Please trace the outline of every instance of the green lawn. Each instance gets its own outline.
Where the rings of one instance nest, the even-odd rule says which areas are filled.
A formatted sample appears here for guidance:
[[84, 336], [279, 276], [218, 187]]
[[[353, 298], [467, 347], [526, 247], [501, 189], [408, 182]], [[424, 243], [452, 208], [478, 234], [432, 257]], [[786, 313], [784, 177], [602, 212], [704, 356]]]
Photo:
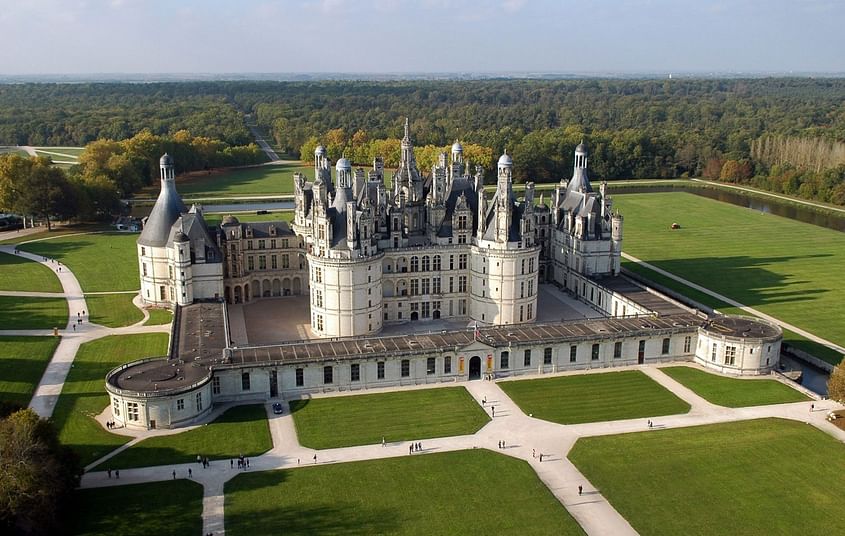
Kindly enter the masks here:
[[203, 489], [201, 485], [188, 479], [152, 483], [77, 490], [74, 497], [74, 504], [69, 533], [74, 536], [147, 536], [151, 534], [162, 535], [199, 535], [202, 530], [202, 505]]
[[59, 260], [71, 269], [85, 292], [132, 290], [139, 288], [138, 263], [136, 245], [138, 234], [114, 232], [66, 236], [22, 245], [20, 249]]
[[630, 370], [626, 371], [574, 375], [540, 379], [497, 382], [504, 392], [527, 414], [531, 414], [537, 418], [561, 424], [571, 424], [651, 417], [689, 412], [688, 404], [664, 388], [640, 371]]
[[67, 301], [63, 298], [23, 298], [11, 296], [0, 296], [0, 326], [5, 330], [24, 329], [51, 329], [55, 327], [62, 329], [66, 327], [68, 320], [68, 310]]
[[241, 454], [248, 457], [257, 456], [273, 448], [265, 409], [263, 405], [234, 406], [208, 425], [174, 435], [153, 437], [136, 444], [100, 465], [97, 469], [102, 470], [107, 468], [118, 469], [194, 462], [198, 454], [216, 460], [234, 458]]
[[[277, 164], [215, 172], [208, 175], [197, 175], [179, 178], [177, 182], [177, 189], [182, 195], [191, 197], [244, 195], [261, 194], [293, 194], [293, 173], [298, 172], [305, 173], [309, 180], [313, 180], [313, 169], [312, 165], [292, 164]], [[158, 192], [158, 185], [146, 192], [152, 194]]]
[[11, 238], [0, 241], [0, 244], [17, 244], [46, 238], [50, 238], [72, 234], [86, 233], [109, 230], [109, 226], [101, 224], [74, 224], [72, 225], [64, 225], [60, 227], [54, 227], [49, 232], [43, 226], [41, 230], [30, 234], [20, 235], [15, 235]]
[[56, 292], [63, 292], [62, 287], [56, 275], [47, 267], [41, 264], [24, 258], [20, 256], [0, 253], [0, 290], [11, 291]]
[[662, 367], [660, 370], [713, 404], [729, 407], [741, 407], [796, 402], [810, 400], [804, 394], [778, 381], [769, 379], [761, 379], [745, 380], [721, 376], [690, 367], [684, 366]]
[[394, 535], [447, 534], [581, 535], [583, 531], [525, 462], [485, 450], [475, 450], [306, 467], [290, 470], [240, 474], [225, 484], [226, 531], [230, 536], [265, 534], [388, 534]]
[[143, 312], [134, 305], [132, 301], [136, 294], [107, 294], [93, 295], [89, 294], [84, 297], [89, 308], [90, 321], [94, 323], [110, 327], [120, 327], [134, 324], [143, 320]]
[[[624, 251], [668, 271], [841, 345], [845, 345], [845, 315], [833, 314], [845, 299], [845, 287], [841, 285], [838, 269], [845, 264], [845, 233], [775, 216], [685, 193], [620, 194], [614, 197], [616, 205], [625, 217]], [[669, 229], [673, 221], [682, 225], [680, 230]]]
[[170, 310], [166, 309], [159, 309], [156, 308], [148, 310], [149, 316], [148, 320], [146, 321], [144, 325], [160, 325], [172, 323], [173, 315]]
[[383, 437], [390, 442], [469, 434], [475, 433], [489, 421], [487, 414], [463, 387], [442, 388], [290, 401], [300, 444], [311, 448], [322, 449], [380, 443]]
[[[246, 213], [237, 213], [231, 214], [243, 223], [250, 222], [282, 221], [291, 222], [294, 218], [294, 211], [288, 210], [281, 210], [259, 215], [254, 212]], [[226, 214], [217, 213], [205, 214], [204, 218], [210, 228], [219, 225]]]
[[168, 334], [149, 334], [110, 336], [83, 344], [76, 355], [73, 366], [68, 375], [53, 414], [53, 420], [59, 431], [60, 440], [74, 449], [80, 456], [83, 465], [87, 465], [128, 441], [129, 437], [112, 434], [103, 429], [93, 418], [104, 410], [110, 403], [104, 387], [104, 378], [108, 371], [124, 363], [146, 357], [166, 355], [168, 339]]
[[841, 519], [837, 516], [845, 491], [845, 447], [837, 440], [805, 423], [775, 419], [764, 419], [723, 424], [579, 439], [568, 456], [584, 475], [632, 525], [640, 534], [656, 536], [695, 535], [825, 535], [842, 533]]
[[2, 336], [0, 340], [0, 401], [13, 403], [25, 407], [29, 404], [34, 391], [44, 372], [60, 340], [58, 337], [20, 337]]

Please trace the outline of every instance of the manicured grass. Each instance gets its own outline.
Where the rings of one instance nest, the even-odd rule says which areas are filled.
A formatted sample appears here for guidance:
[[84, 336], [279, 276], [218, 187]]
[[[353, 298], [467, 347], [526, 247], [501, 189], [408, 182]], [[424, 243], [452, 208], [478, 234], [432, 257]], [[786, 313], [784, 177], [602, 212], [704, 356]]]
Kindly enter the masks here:
[[[216, 172], [206, 175], [195, 175], [188, 177], [183, 177], [177, 180], [177, 189], [182, 195], [191, 197], [237, 195], [266, 194], [293, 194], [293, 173], [298, 172], [305, 173], [309, 180], [313, 180], [313, 166], [301, 164], [276, 164]], [[149, 193], [158, 192], [157, 184]]]
[[628, 419], [686, 413], [691, 408], [688, 404], [664, 388], [640, 371], [625, 371], [574, 375], [540, 379], [497, 382], [504, 392], [527, 414], [532, 414], [536, 418], [562, 424], [570, 424]]
[[[236, 213], [232, 214], [242, 223], [251, 222], [282, 221], [291, 222], [294, 218], [294, 211], [287, 210], [281, 211], [274, 211], [267, 214], [263, 214], [259, 215], [254, 212], [246, 213]], [[204, 218], [209, 227], [213, 227], [219, 225], [226, 214], [218, 213], [204, 215]]]
[[76, 536], [147, 536], [151, 534], [162, 535], [199, 535], [202, 530], [202, 505], [203, 489], [201, 485], [189, 480], [176, 480], [142, 484], [77, 490], [75, 494], [72, 521], [69, 534]]
[[36, 262], [24, 258], [20, 256], [0, 253], [0, 290], [11, 291], [56, 292], [62, 292], [62, 287], [56, 275], [47, 267]]
[[11, 238], [0, 241], [0, 244], [18, 244], [46, 238], [52, 238], [72, 234], [87, 233], [101, 231], [108, 231], [111, 227], [101, 224], [75, 224], [71, 225], [64, 225], [60, 227], [55, 227], [51, 230], [47, 232], [46, 227], [41, 227], [42, 230], [37, 231], [30, 234], [14, 234]]
[[168, 309], [148, 309], [149, 317], [144, 325], [160, 325], [172, 323], [173, 315]]
[[43, 374], [60, 340], [58, 337], [20, 337], [2, 336], [0, 340], [0, 401], [11, 402], [25, 407], [29, 404], [35, 389]]
[[104, 378], [108, 371], [124, 363], [146, 357], [163, 356], [167, 352], [168, 335], [159, 333], [134, 335], [108, 336], [82, 345], [74, 360], [74, 364], [68, 375], [53, 414], [54, 423], [58, 429], [61, 442], [72, 447], [80, 456], [83, 465], [89, 464], [115, 448], [129, 441], [129, 437], [112, 434], [103, 429], [93, 418], [104, 410], [110, 403], [104, 387]]
[[136, 243], [139, 234], [115, 232], [66, 236], [22, 245], [20, 249], [59, 260], [71, 269], [85, 292], [132, 290], [139, 288], [139, 279]]
[[5, 330], [24, 329], [51, 329], [55, 327], [64, 329], [68, 321], [68, 310], [67, 301], [63, 298], [25, 298], [10, 296], [0, 296], [0, 325]]
[[89, 294], [84, 297], [90, 310], [90, 321], [94, 323], [110, 327], [120, 327], [134, 324], [143, 320], [143, 312], [132, 303], [135, 294], [107, 294], [93, 295]]
[[539, 479], [526, 462], [488, 451], [475, 450], [306, 467], [290, 470], [240, 474], [225, 484], [226, 533], [234, 536], [264, 534], [383, 534], [399, 535], [434, 534], [540, 534], [570, 535], [583, 534], [581, 528]]
[[796, 402], [810, 400], [804, 394], [776, 380], [764, 379], [745, 380], [721, 376], [690, 367], [684, 366], [662, 367], [660, 370], [713, 404], [729, 407], [741, 407]]
[[290, 401], [300, 443], [311, 448], [320, 449], [380, 443], [383, 437], [388, 442], [425, 439], [475, 433], [489, 421], [487, 414], [463, 387], [442, 388]]
[[257, 456], [271, 449], [272, 444], [266, 412], [263, 405], [233, 406], [210, 424], [174, 435], [154, 437], [141, 441], [100, 465], [98, 469], [103, 470], [107, 468], [118, 469], [195, 462], [198, 454], [213, 460], [230, 459], [242, 454], [247, 457]]
[[[668, 271], [841, 345], [845, 345], [845, 315], [833, 314], [845, 299], [845, 288], [840, 283], [839, 268], [845, 264], [845, 233], [739, 207], [686, 193], [652, 193], [614, 196], [616, 205], [625, 216], [624, 251]], [[680, 230], [669, 229], [673, 221], [682, 225]]]
[[845, 448], [839, 441], [807, 424], [777, 419], [765, 419], [723, 424], [579, 439], [568, 455], [584, 475], [640, 533], [657, 536], [731, 534], [736, 535], [842, 534], [841, 520], [833, 512], [839, 511], [845, 491]]

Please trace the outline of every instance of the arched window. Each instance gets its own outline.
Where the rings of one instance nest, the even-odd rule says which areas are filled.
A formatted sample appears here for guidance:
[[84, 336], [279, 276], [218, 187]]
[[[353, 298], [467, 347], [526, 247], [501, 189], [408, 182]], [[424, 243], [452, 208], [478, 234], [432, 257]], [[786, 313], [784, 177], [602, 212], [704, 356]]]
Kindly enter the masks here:
[[419, 257], [417, 256], [412, 256], [411, 259], [410, 266], [410, 270], [411, 272], [415, 272], [419, 271]]
[[422, 271], [429, 271], [430, 269], [430, 257], [426, 255], [422, 257]]
[[440, 271], [441, 269], [441, 258], [438, 254], [433, 257], [433, 270], [436, 271]]

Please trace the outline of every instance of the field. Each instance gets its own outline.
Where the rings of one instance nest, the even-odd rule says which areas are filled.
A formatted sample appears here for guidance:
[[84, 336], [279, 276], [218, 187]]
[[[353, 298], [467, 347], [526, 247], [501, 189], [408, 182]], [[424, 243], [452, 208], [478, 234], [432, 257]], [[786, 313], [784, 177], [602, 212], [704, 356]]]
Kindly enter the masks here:
[[67, 162], [73, 164], [78, 164], [78, 158], [84, 150], [84, 147], [34, 147], [35, 151], [38, 156], [43, 156], [50, 157], [55, 162]]
[[[298, 172], [305, 173], [309, 180], [313, 180], [313, 166], [297, 163], [258, 166], [245, 168], [220, 171], [212, 171], [209, 175], [195, 174], [177, 179], [177, 189], [182, 196], [189, 197], [204, 197], [293, 194], [293, 173]], [[157, 184], [146, 192], [151, 195], [157, 195], [159, 188]]]
[[284, 534], [456, 534], [581, 535], [583, 531], [539, 479], [526, 462], [481, 449], [475, 450], [299, 468], [292, 470], [240, 474], [225, 484], [226, 533], [232, 536], [279, 533], [279, 527], [284, 527]]
[[68, 310], [67, 301], [63, 298], [25, 298], [10, 296], [0, 296], [0, 326], [7, 330], [24, 329], [51, 329], [55, 327], [64, 329], [68, 321]]
[[845, 491], [845, 448], [838, 440], [804, 423], [775, 419], [764, 419], [723, 424], [579, 439], [568, 456], [589, 480], [631, 524], [639, 533], [657, 536], [730, 534], [759, 535], [821, 535], [842, 533], [841, 520], [831, 513], [838, 511]]
[[200, 534], [202, 527], [202, 502], [203, 490], [200, 484], [187, 480], [161, 482], [80, 490], [76, 492], [69, 534], [76, 536], [110, 536], [115, 535], [130, 536]]
[[688, 404], [639, 371], [625, 371], [574, 375], [532, 380], [502, 381], [497, 383], [525, 414], [531, 414], [537, 418], [561, 424], [571, 424], [651, 417], [689, 412]]
[[90, 321], [94, 323], [110, 327], [119, 327], [131, 325], [143, 320], [143, 312], [135, 306], [132, 301], [136, 294], [109, 294], [93, 295], [89, 294], [85, 296], [86, 302], [89, 308]]
[[167, 352], [168, 334], [152, 334], [109, 336], [83, 344], [76, 355], [73, 366], [68, 375], [53, 414], [53, 420], [58, 430], [61, 442], [73, 448], [79, 455], [84, 466], [91, 463], [124, 443], [128, 442], [130, 438], [109, 433], [93, 419], [109, 405], [109, 398], [104, 389], [104, 378], [108, 371], [124, 363], [145, 357], [162, 356]]
[[489, 421], [487, 414], [463, 387], [442, 388], [291, 401], [290, 406], [296, 426], [299, 441], [303, 446], [320, 449], [381, 443], [383, 436], [387, 442], [415, 440], [475, 433]]
[[0, 253], [0, 290], [11, 291], [56, 292], [62, 292], [62, 288], [58, 279], [51, 269], [39, 263], [14, 255]]
[[160, 325], [172, 323], [173, 315], [169, 310], [165, 309], [148, 309], [149, 317], [144, 325]]
[[44, 372], [59, 342], [59, 337], [20, 337], [2, 336], [0, 340], [0, 402], [10, 402], [25, 407], [29, 404], [34, 391]]
[[[685, 193], [615, 195], [616, 205], [625, 216], [625, 252], [691, 281], [841, 345], [845, 345], [845, 315], [832, 314], [845, 299], [845, 288], [840, 283], [837, 267], [845, 265], [845, 234], [840, 232], [754, 211]], [[682, 225], [680, 230], [669, 229], [673, 221]], [[629, 269], [632, 263], [624, 263]]]
[[174, 435], [160, 436], [146, 439], [132, 446], [100, 465], [97, 469], [102, 471], [108, 468], [117, 469], [195, 462], [197, 454], [215, 460], [234, 458], [241, 454], [248, 457], [252, 457], [262, 454], [273, 447], [264, 406], [260, 405], [233, 406], [210, 424]]
[[53, 239], [24, 244], [19, 248], [35, 254], [57, 259], [70, 268], [79, 281], [85, 292], [132, 290], [139, 289], [139, 277], [136, 244], [138, 233], [107, 233], [68, 235]]
[[810, 400], [804, 394], [790, 387], [775, 380], [763, 379], [745, 380], [721, 376], [690, 367], [682, 366], [662, 367], [660, 370], [713, 404], [734, 408], [741, 407], [796, 402]]

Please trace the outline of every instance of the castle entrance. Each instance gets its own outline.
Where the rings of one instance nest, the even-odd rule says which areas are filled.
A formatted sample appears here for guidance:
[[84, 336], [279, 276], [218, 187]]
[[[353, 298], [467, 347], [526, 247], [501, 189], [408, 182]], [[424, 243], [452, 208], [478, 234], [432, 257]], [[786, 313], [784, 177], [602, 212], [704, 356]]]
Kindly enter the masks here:
[[469, 380], [476, 380], [481, 378], [481, 358], [478, 356], [473, 356], [469, 362]]

